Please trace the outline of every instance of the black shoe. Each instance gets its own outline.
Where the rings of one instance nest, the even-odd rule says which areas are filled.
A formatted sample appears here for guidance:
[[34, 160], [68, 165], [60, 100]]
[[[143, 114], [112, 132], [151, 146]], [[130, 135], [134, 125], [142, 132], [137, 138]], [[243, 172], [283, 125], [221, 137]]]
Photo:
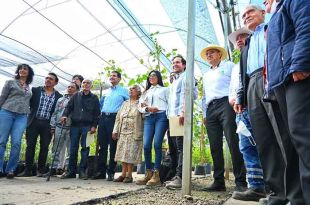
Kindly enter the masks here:
[[47, 175], [48, 172], [46, 173], [43, 172], [38, 170], [37, 173], [36, 177], [37, 176], [38, 177], [42, 177], [46, 175]]
[[213, 183], [213, 184], [208, 187], [207, 187], [201, 190], [211, 192], [222, 191], [226, 191], [226, 189], [225, 184], [215, 183]]
[[246, 201], [258, 201], [262, 198], [265, 198], [266, 196], [265, 190], [263, 189], [254, 189], [250, 188], [243, 192], [239, 192], [237, 191], [233, 192], [232, 197], [233, 198], [237, 200]]
[[88, 175], [83, 171], [80, 171], [79, 175], [79, 179], [86, 180], [88, 179]]
[[247, 186], [241, 185], [236, 185], [235, 190], [237, 192], [243, 192], [247, 191], [248, 187], [247, 189]]
[[114, 179], [114, 174], [108, 174], [107, 182], [108, 181], [113, 181]]
[[98, 179], [106, 179], [106, 174], [101, 172], [97, 172], [97, 174], [96, 172], [94, 176], [92, 176], [92, 179], [95, 179], [93, 180]]
[[6, 178], [9, 179], [13, 179], [15, 175], [14, 176], [14, 172], [8, 172]]
[[56, 175], [62, 175], [64, 172], [64, 170], [59, 168], [56, 170]]
[[68, 171], [64, 173], [63, 173], [60, 178], [62, 179], [75, 178], [76, 178], [76, 174], [74, 173], [68, 172]]
[[17, 175], [17, 177], [32, 177], [33, 175], [32, 174], [32, 170], [28, 170], [27, 167], [23, 172]]
[[50, 171], [42, 175], [44, 176], [41, 177], [48, 177], [49, 175], [52, 176], [56, 176], [56, 169], [54, 168], [53, 167]]
[[2, 172], [0, 172], [0, 178], [5, 177], [5, 174]]

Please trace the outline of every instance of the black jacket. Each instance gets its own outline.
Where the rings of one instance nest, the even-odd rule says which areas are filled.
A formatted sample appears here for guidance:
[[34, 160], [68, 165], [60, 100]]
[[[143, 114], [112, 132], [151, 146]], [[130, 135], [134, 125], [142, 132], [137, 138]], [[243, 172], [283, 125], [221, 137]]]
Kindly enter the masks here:
[[248, 51], [250, 43], [250, 37], [252, 36], [249, 36], [246, 40], [244, 48], [241, 50], [240, 63], [239, 82], [240, 83], [239, 86], [237, 93], [236, 104], [239, 104], [243, 106], [244, 108], [247, 104], [247, 91], [249, 80], [249, 78], [247, 74], [247, 67]]
[[72, 126], [89, 126], [96, 127], [97, 125], [100, 113], [100, 107], [98, 97], [90, 92], [88, 95], [84, 95], [83, 92], [78, 92], [70, 99], [66, 107], [62, 116], [68, 117], [70, 115], [72, 122]]
[[[41, 94], [41, 91], [45, 88], [41, 86], [37, 87], [33, 87], [32, 90], [32, 96], [30, 100], [30, 113], [28, 119], [28, 126], [30, 125], [35, 117], [39, 106]], [[55, 91], [55, 98], [50, 114], [50, 119], [51, 117], [53, 112], [54, 112], [56, 104], [59, 98], [63, 96], [57, 91]]]

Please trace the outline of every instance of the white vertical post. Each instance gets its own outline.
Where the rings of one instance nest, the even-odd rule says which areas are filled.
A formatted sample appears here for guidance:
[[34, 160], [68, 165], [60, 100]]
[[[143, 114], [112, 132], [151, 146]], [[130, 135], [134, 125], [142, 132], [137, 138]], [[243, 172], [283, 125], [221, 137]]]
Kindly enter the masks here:
[[186, 95], [185, 102], [185, 121], [184, 125], [185, 131], [184, 129], [183, 156], [182, 181], [182, 195], [191, 195], [191, 184], [192, 162], [192, 135], [193, 131], [192, 127], [193, 123], [193, 97], [194, 75], [194, 65], [195, 33], [195, 20], [196, 0], [188, 0], [188, 27], [187, 40], [186, 75], [186, 84], [185, 91]]

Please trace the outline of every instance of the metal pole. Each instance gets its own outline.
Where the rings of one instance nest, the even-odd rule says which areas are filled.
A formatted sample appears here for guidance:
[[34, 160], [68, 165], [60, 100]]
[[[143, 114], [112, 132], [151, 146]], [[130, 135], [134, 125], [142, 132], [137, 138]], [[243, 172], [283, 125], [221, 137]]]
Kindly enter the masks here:
[[191, 195], [191, 184], [192, 162], [191, 158], [192, 154], [192, 137], [193, 107], [193, 97], [194, 75], [194, 59], [195, 37], [195, 20], [196, 0], [189, 0], [188, 5], [188, 24], [187, 47], [187, 55], [186, 62], [187, 60], [186, 73], [186, 83], [185, 92], [187, 97], [185, 99], [185, 122], [184, 126], [185, 130], [184, 129], [183, 156], [182, 181], [182, 195]]
[[[226, 0], [222, 0], [223, 7], [224, 9], [224, 14], [223, 12], [224, 18], [224, 35], [225, 43], [228, 53], [230, 54], [233, 49], [232, 50], [233, 46], [232, 43], [228, 40], [228, 36], [231, 32], [232, 33], [231, 23], [229, 15], [229, 10]], [[229, 59], [230, 57], [232, 55], [229, 55]]]

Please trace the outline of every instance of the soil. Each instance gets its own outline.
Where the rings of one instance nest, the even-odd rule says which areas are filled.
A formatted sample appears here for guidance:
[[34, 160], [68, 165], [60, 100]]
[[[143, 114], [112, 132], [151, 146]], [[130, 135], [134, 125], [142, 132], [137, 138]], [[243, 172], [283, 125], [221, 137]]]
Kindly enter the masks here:
[[212, 179], [209, 175], [208, 177], [204, 177], [196, 178], [192, 179], [192, 196], [182, 196], [181, 190], [167, 190], [164, 186], [152, 188], [146, 188], [144, 187], [140, 190], [129, 192], [124, 194], [114, 195], [108, 197], [97, 201], [89, 201], [82, 204], [113, 205], [218, 205], [222, 204], [230, 197], [234, 187], [233, 181], [226, 181], [227, 192], [206, 192], [201, 189], [205, 187], [212, 183]]

